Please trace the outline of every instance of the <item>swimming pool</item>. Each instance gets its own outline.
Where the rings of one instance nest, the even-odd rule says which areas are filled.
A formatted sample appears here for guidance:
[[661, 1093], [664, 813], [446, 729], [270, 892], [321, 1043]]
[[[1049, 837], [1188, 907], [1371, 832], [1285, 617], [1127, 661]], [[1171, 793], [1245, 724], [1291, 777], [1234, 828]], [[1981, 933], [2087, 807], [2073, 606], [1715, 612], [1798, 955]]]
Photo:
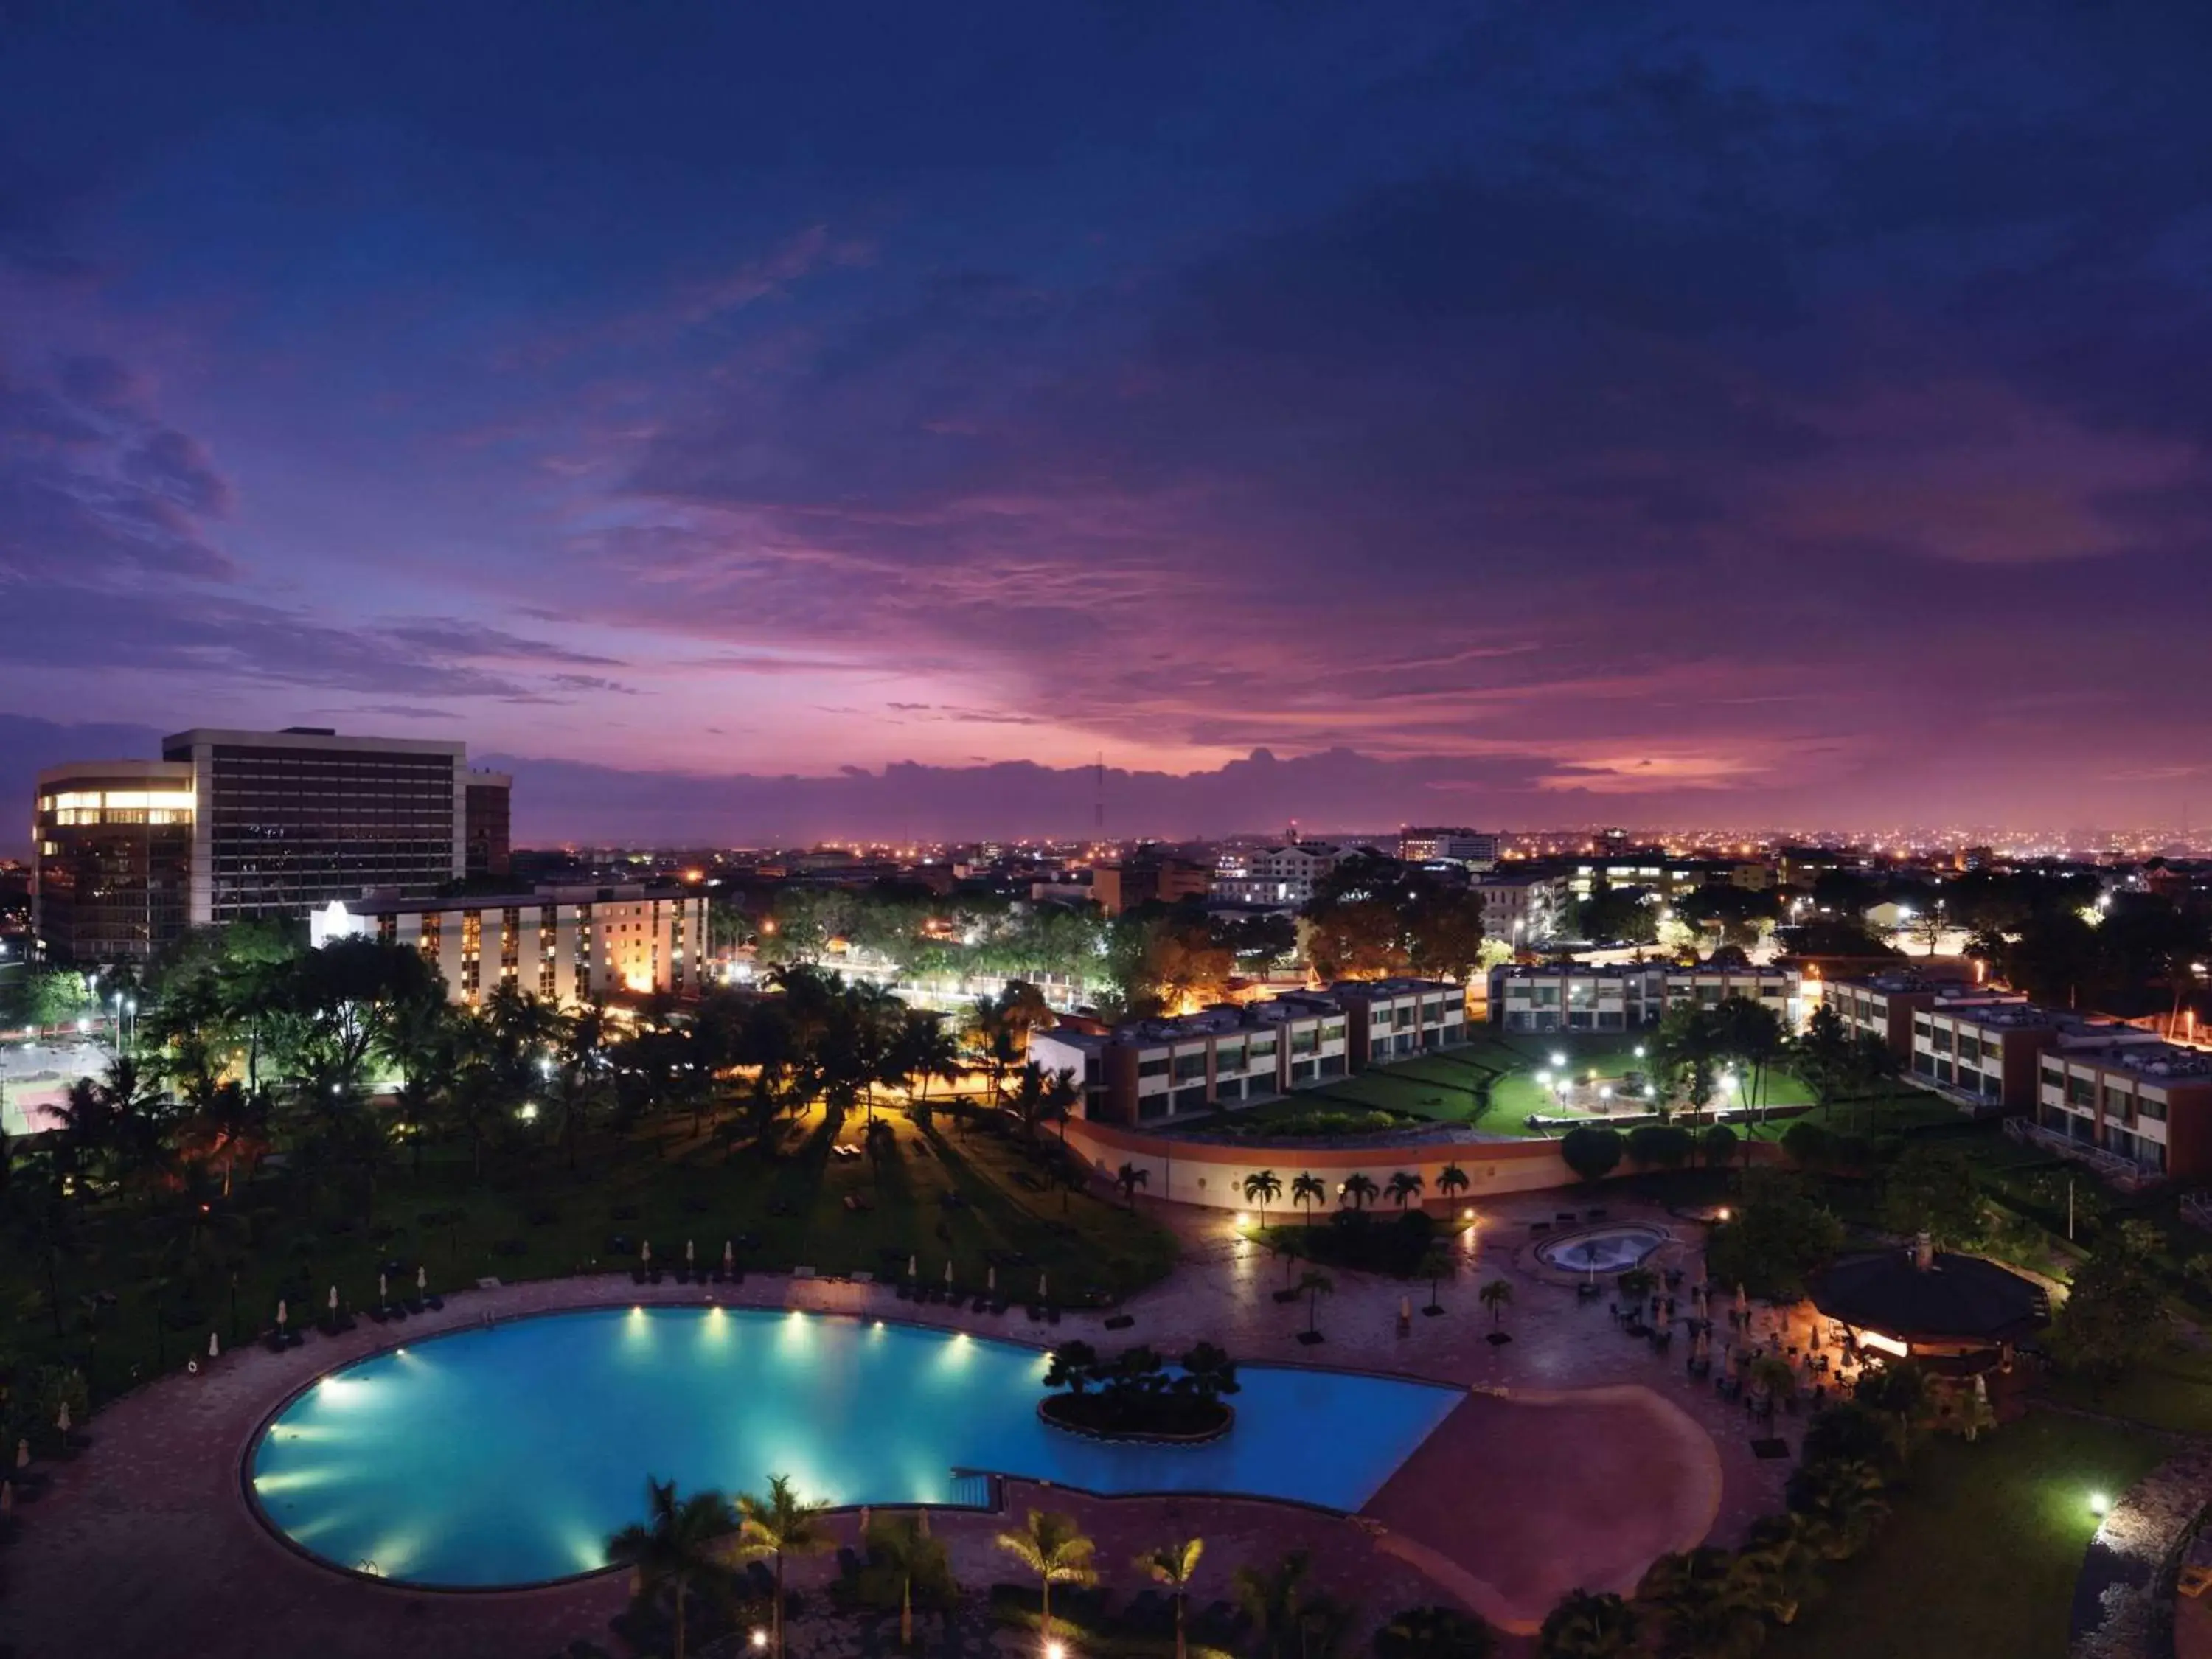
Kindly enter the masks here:
[[297, 1545], [329, 1563], [425, 1585], [460, 1588], [541, 1583], [599, 1569], [605, 1536], [641, 1514], [647, 1474], [731, 1492], [761, 1490], [770, 1473], [792, 1474], [802, 1497], [848, 1505], [959, 1502], [969, 1498], [956, 1468], [1029, 1476], [1100, 1492], [1201, 1491], [1250, 1494], [1356, 1510], [1464, 1395], [1456, 1389], [1346, 1373], [1254, 1366], [1241, 1369], [1236, 1427], [1220, 1441], [1189, 1448], [1099, 1443], [1046, 1427], [1035, 1414], [1047, 1361], [1039, 1351], [963, 1334], [797, 1311], [653, 1307], [551, 1315], [430, 1339], [332, 1372], [289, 1402], [264, 1430], [249, 1455], [246, 1476], [264, 1518]]

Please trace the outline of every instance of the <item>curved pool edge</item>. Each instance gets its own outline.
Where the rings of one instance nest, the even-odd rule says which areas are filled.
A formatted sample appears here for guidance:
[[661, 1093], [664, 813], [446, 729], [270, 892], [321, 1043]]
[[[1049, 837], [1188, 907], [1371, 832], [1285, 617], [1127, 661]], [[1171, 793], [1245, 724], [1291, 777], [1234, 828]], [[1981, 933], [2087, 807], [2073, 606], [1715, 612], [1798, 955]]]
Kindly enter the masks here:
[[[737, 1300], [714, 1295], [670, 1295], [626, 1296], [527, 1309], [447, 1325], [412, 1342], [398, 1338], [364, 1350], [307, 1376], [256, 1419], [231, 1459], [238, 1489], [258, 1534], [278, 1544], [289, 1556], [332, 1576], [400, 1595], [459, 1597], [520, 1596], [566, 1590], [628, 1570], [616, 1563], [541, 1579], [490, 1584], [437, 1583], [360, 1571], [314, 1551], [289, 1535], [266, 1510], [253, 1484], [253, 1459], [272, 1425], [305, 1396], [331, 1377], [407, 1349], [514, 1324], [586, 1315], [613, 1315], [639, 1310], [796, 1313], [811, 1319], [895, 1326], [938, 1335], [964, 1335], [970, 1340], [1042, 1356], [1059, 1345], [883, 1312], [799, 1307], [786, 1300]], [[1107, 1502], [1188, 1499], [1262, 1504], [1340, 1518], [1360, 1513], [1314, 1500], [1245, 1491], [1184, 1488], [1110, 1492], [1018, 1472], [964, 1464], [960, 1472]], [[1310, 1372], [1424, 1387], [1464, 1397], [1472, 1389], [1462, 1381], [1405, 1371], [1321, 1364], [1293, 1358], [1256, 1362], [1255, 1369]], [[826, 1516], [847, 1516], [868, 1508], [889, 1511], [927, 1510], [958, 1515], [1004, 1513], [969, 1504], [900, 1502], [823, 1504]], [[778, 1275], [785, 1288], [805, 1281]]]

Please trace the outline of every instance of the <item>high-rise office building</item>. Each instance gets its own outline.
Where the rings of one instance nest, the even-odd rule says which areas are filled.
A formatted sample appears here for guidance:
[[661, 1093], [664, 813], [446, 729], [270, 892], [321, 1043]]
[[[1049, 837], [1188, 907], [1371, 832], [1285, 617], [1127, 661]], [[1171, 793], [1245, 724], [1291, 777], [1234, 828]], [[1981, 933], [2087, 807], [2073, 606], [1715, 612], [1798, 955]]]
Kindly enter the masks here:
[[[508, 861], [508, 777], [467, 770], [465, 744], [339, 735], [328, 728], [290, 728], [279, 732], [192, 729], [164, 739], [162, 761], [94, 762], [48, 769], [38, 783], [33, 928], [50, 959], [88, 963], [148, 956], [190, 927], [255, 919], [297, 919], [328, 903], [376, 892], [413, 900], [430, 899], [471, 871], [498, 875]], [[471, 829], [472, 806], [483, 821]]]
[[465, 872], [470, 878], [504, 877], [511, 873], [511, 775], [478, 770], [467, 773], [465, 786]]
[[164, 739], [164, 758], [193, 766], [198, 799], [192, 849], [191, 923], [200, 925], [250, 919], [301, 916], [328, 902], [386, 889], [406, 897], [428, 897], [465, 872], [465, 745], [461, 743], [341, 736], [325, 728], [289, 728], [275, 732], [193, 729]]
[[34, 808], [33, 929], [51, 961], [72, 965], [143, 960], [183, 931], [190, 909], [189, 879], [195, 804], [191, 767], [164, 762], [116, 760], [48, 768], [38, 775]]

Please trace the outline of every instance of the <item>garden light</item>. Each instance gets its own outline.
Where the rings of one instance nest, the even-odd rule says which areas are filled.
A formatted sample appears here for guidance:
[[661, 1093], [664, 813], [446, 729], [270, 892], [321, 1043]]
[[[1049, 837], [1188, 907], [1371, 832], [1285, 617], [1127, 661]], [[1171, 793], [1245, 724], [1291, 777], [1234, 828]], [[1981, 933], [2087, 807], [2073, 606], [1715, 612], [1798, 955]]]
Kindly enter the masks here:
[[2089, 1496], [2088, 1506], [2092, 1515], [2100, 1519], [2106, 1516], [2110, 1507], [2108, 1497], [2104, 1492], [2094, 1492]]

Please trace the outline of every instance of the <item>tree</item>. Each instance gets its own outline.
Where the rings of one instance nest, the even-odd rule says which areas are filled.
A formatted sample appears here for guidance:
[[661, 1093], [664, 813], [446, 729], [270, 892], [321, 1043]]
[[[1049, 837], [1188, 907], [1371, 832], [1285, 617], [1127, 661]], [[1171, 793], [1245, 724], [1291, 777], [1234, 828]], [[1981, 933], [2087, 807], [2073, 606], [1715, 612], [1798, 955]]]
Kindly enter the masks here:
[[1451, 1251], [1441, 1244], [1431, 1246], [1421, 1259], [1417, 1271], [1431, 1283], [1431, 1296], [1427, 1309], [1431, 1312], [1442, 1311], [1437, 1292], [1441, 1279], [1452, 1275], [1457, 1260]]
[[1417, 1171], [1400, 1170], [1391, 1176], [1386, 1186], [1387, 1195], [1396, 1203], [1402, 1214], [1411, 1200], [1422, 1194], [1425, 1184], [1423, 1178]]
[[1881, 1470], [1867, 1462], [1845, 1458], [1805, 1463], [1790, 1476], [1785, 1497], [1791, 1512], [1806, 1517], [1808, 1541], [1815, 1541], [1825, 1559], [1845, 1560], [1863, 1548], [1889, 1513], [1884, 1495], [1887, 1482]]
[[1123, 1192], [1127, 1206], [1133, 1212], [1135, 1194], [1138, 1189], [1148, 1185], [1149, 1173], [1147, 1170], [1126, 1162], [1116, 1173], [1116, 1183]]
[[1310, 1311], [1309, 1334], [1317, 1336], [1317, 1304], [1319, 1295], [1334, 1293], [1334, 1283], [1328, 1275], [1317, 1270], [1309, 1269], [1302, 1274], [1297, 1289], [1308, 1296]]
[[1570, 1169], [1587, 1182], [1597, 1182], [1611, 1173], [1620, 1164], [1626, 1149], [1623, 1137], [1617, 1130], [1578, 1126], [1565, 1133], [1560, 1143], [1560, 1155]]
[[1363, 1171], [1355, 1171], [1341, 1183], [1340, 1201], [1349, 1200], [1355, 1212], [1363, 1211], [1365, 1204], [1378, 1197], [1379, 1190], [1376, 1183]]
[[1811, 1015], [1805, 1030], [1789, 1049], [1789, 1062], [1796, 1074], [1812, 1092], [1825, 1118], [1831, 1114], [1833, 1105], [1853, 1080], [1855, 1069], [1851, 1031], [1834, 1008], [1825, 1002]]
[[1190, 1585], [1203, 1553], [1203, 1540], [1194, 1536], [1158, 1546], [1138, 1557], [1134, 1564], [1167, 1589], [1175, 1607], [1175, 1659], [1187, 1659], [1186, 1615]]
[[1437, 1176], [1437, 1188], [1439, 1194], [1449, 1200], [1467, 1192], [1471, 1186], [1471, 1180], [1465, 1170], [1455, 1163], [1445, 1165]]
[[1832, 1258], [1843, 1242], [1842, 1223], [1830, 1212], [1810, 1197], [1795, 1176], [1780, 1170], [1755, 1170], [1744, 1171], [1742, 1191], [1729, 1218], [1710, 1236], [1705, 1254], [1709, 1272], [1718, 1282], [1743, 1284], [1753, 1294], [1779, 1300], [1793, 1300], [1802, 1295], [1806, 1278]]
[[2052, 1322], [2051, 1346], [2064, 1364], [2088, 1376], [2100, 1389], [2116, 1381], [2155, 1350], [2163, 1339], [2166, 1318], [2164, 1300], [2148, 1263], [2125, 1236], [2100, 1243], [2075, 1271], [2068, 1296]]
[[1742, 1659], [1757, 1650], [1766, 1634], [1764, 1621], [1729, 1552], [1716, 1547], [1705, 1547], [1660, 1556], [1648, 1569], [1635, 1595], [1662, 1653], [1686, 1659]]
[[1288, 1659], [1293, 1642], [1303, 1656], [1304, 1644], [1302, 1638], [1304, 1617], [1316, 1599], [1310, 1594], [1308, 1583], [1311, 1555], [1305, 1550], [1291, 1551], [1272, 1572], [1251, 1567], [1238, 1568], [1232, 1578], [1235, 1599], [1253, 1625], [1253, 1637], [1261, 1659]]
[[1326, 1200], [1327, 1190], [1324, 1181], [1310, 1172], [1301, 1172], [1291, 1182], [1291, 1194], [1293, 1204], [1306, 1208], [1308, 1226], [1311, 1224], [1313, 1206]]
[[1513, 1288], [1510, 1281], [1499, 1277], [1485, 1283], [1478, 1292], [1478, 1300], [1493, 1314], [1493, 1331], [1501, 1328], [1503, 1311], [1514, 1299]]
[[1266, 1210], [1268, 1203], [1279, 1199], [1283, 1191], [1281, 1181], [1272, 1170], [1263, 1170], [1249, 1173], [1242, 1183], [1242, 1191], [1247, 1202], [1256, 1202], [1260, 1211], [1260, 1225], [1266, 1226]]
[[1491, 1659], [1497, 1648], [1496, 1635], [1484, 1620], [1459, 1608], [1443, 1606], [1425, 1606], [1401, 1610], [1376, 1632], [1373, 1641], [1374, 1659]]
[[610, 1537], [605, 1552], [610, 1564], [631, 1568], [640, 1598], [652, 1598], [668, 1592], [673, 1602], [673, 1659], [683, 1659], [686, 1650], [686, 1603], [694, 1587], [720, 1593], [731, 1589], [734, 1578], [720, 1555], [721, 1542], [737, 1525], [737, 1517], [723, 1494], [712, 1491], [698, 1492], [679, 1500], [675, 1482], [647, 1480], [648, 1520], [627, 1526]]
[[1640, 1659], [1643, 1652], [1638, 1642], [1641, 1623], [1634, 1608], [1618, 1594], [1595, 1594], [1578, 1589], [1569, 1592], [1547, 1614], [1538, 1632], [1536, 1659]]
[[1080, 1533], [1072, 1517], [1060, 1512], [1030, 1510], [1023, 1529], [999, 1534], [995, 1541], [1038, 1577], [1041, 1589], [1041, 1642], [1048, 1648], [1052, 1640], [1051, 1591], [1054, 1583], [1087, 1585], [1096, 1582], [1097, 1574], [1092, 1565], [1094, 1541]]
[[1678, 1170], [1689, 1162], [1696, 1143], [1688, 1130], [1669, 1124], [1646, 1124], [1629, 1130], [1625, 1148], [1629, 1160], [1645, 1169]]
[[1984, 1206], [1971, 1160], [1960, 1150], [1950, 1145], [1922, 1143], [1908, 1149], [1888, 1170], [1882, 1187], [1882, 1221], [1887, 1229], [1908, 1237], [1925, 1233], [1939, 1249], [1957, 1249], [1978, 1243], [1985, 1231]]
[[953, 1588], [945, 1546], [930, 1534], [921, 1515], [873, 1517], [864, 1536], [872, 1569], [889, 1576], [896, 1584], [900, 1616], [900, 1644], [910, 1650], [914, 1643], [913, 1619], [915, 1588], [920, 1584], [941, 1605], [949, 1602]]
[[1726, 1124], [1716, 1123], [1705, 1128], [1698, 1140], [1708, 1168], [1723, 1168], [1729, 1163], [1740, 1139], [1735, 1130]]
[[825, 1504], [799, 1501], [788, 1475], [771, 1475], [765, 1495], [742, 1495], [736, 1500], [741, 1521], [738, 1537], [740, 1553], [750, 1557], [769, 1556], [773, 1558], [775, 1593], [771, 1625], [772, 1651], [780, 1659], [783, 1652], [786, 1557], [817, 1553], [830, 1547], [833, 1541], [820, 1518]]
[[1825, 1562], [1821, 1529], [1807, 1516], [1786, 1513], [1765, 1517], [1754, 1523], [1744, 1549], [1737, 1555], [1735, 1567], [1745, 1598], [1763, 1614], [1783, 1625], [1793, 1624], [1802, 1607], [1822, 1593], [1820, 1570]]

